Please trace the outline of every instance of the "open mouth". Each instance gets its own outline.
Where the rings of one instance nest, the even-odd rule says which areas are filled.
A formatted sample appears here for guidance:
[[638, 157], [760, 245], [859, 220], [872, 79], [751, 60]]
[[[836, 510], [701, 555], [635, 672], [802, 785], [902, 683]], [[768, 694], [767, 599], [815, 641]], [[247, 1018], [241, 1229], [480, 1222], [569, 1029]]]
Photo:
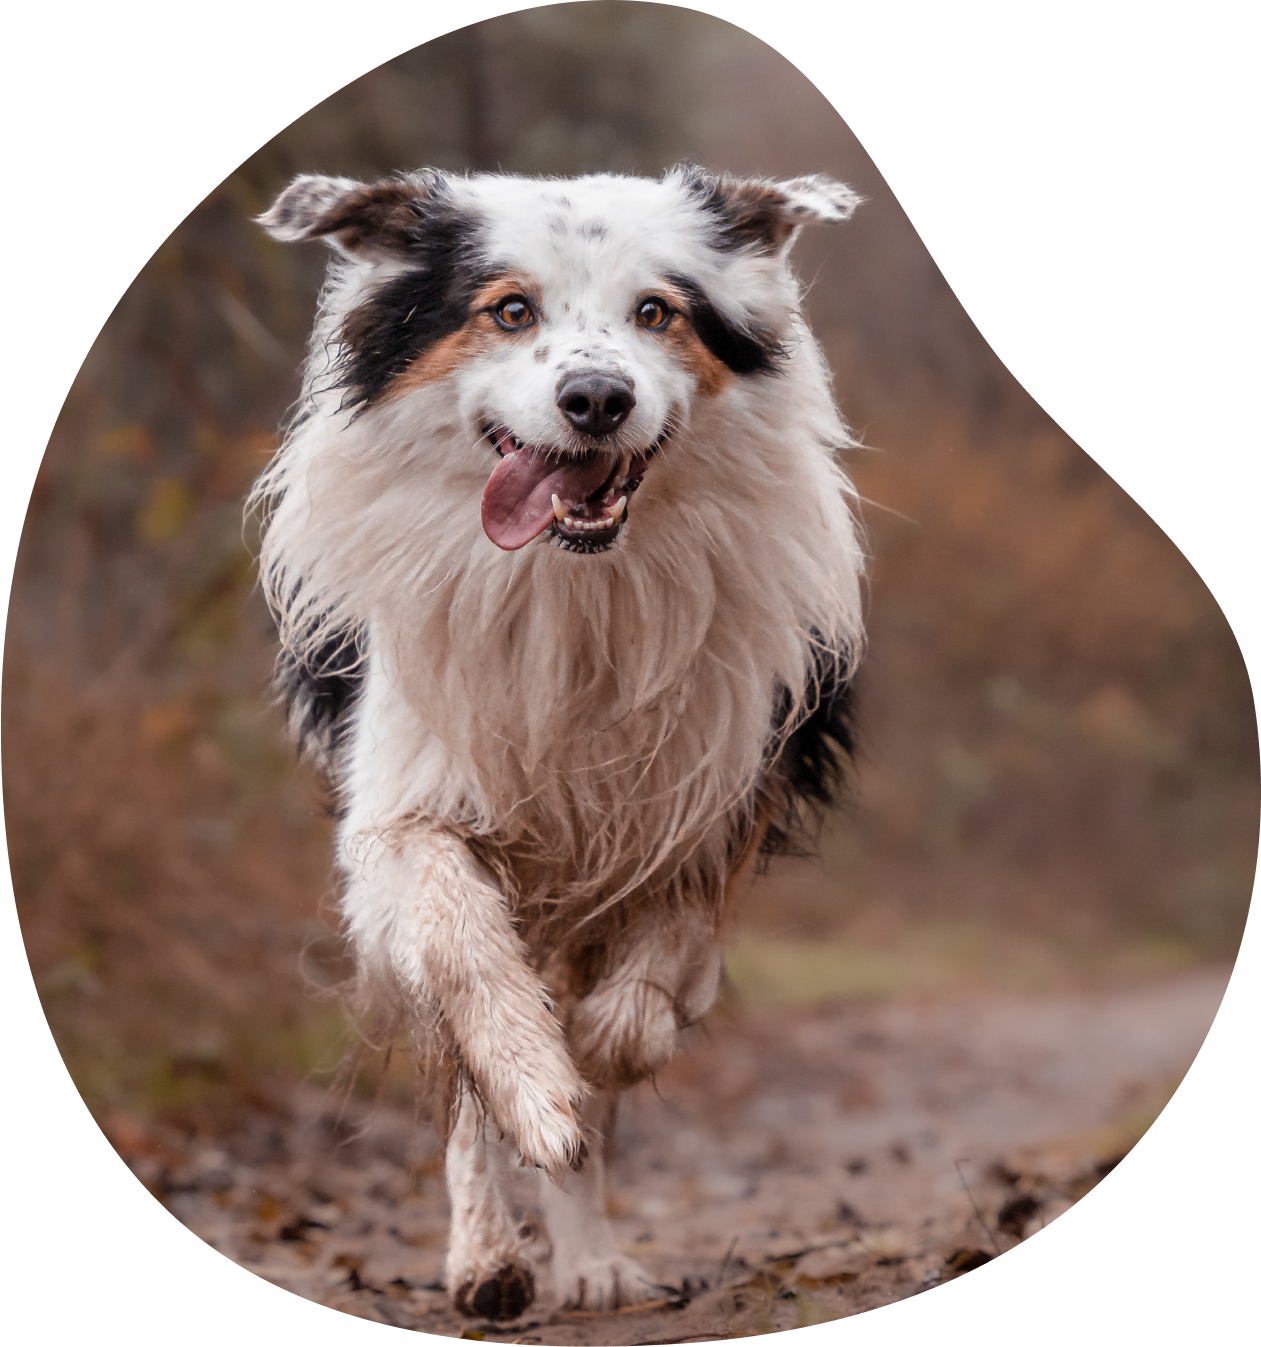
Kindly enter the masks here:
[[583, 553], [604, 552], [612, 546], [627, 521], [630, 500], [665, 435], [646, 448], [613, 453], [599, 450], [577, 456], [523, 443], [504, 426], [486, 426], [484, 435], [501, 457], [484, 488], [481, 511], [483, 528], [490, 540], [503, 550], [517, 550], [547, 531], [562, 549]]

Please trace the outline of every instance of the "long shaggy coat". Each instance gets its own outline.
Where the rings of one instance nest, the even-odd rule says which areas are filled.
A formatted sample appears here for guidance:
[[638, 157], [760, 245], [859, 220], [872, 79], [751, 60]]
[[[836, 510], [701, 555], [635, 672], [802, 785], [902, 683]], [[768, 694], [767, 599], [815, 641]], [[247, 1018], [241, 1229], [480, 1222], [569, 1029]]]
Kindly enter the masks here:
[[[556, 1301], [602, 1308], [655, 1294], [635, 1264], [614, 1249], [603, 1214], [598, 1139], [611, 1117], [607, 1095], [658, 1069], [716, 994], [732, 886], [761, 852], [789, 846], [811, 808], [829, 800], [849, 739], [846, 697], [861, 647], [861, 554], [838, 452], [849, 445], [787, 256], [801, 224], [845, 220], [858, 202], [851, 190], [821, 177], [782, 182], [716, 177], [689, 166], [652, 180], [601, 175], [568, 181], [422, 172], [374, 183], [302, 176], [261, 220], [277, 240], [324, 239], [333, 246], [294, 421], [253, 496], [265, 519], [260, 575], [281, 636], [279, 671], [294, 734], [330, 771], [339, 794], [343, 912], [366, 988], [413, 1023], [427, 1059], [447, 1063], [453, 1225], [447, 1284], [466, 1312], [505, 1319], [524, 1310], [545, 1271]], [[529, 1256], [513, 1232], [504, 1165], [541, 1168], [551, 1258]]]

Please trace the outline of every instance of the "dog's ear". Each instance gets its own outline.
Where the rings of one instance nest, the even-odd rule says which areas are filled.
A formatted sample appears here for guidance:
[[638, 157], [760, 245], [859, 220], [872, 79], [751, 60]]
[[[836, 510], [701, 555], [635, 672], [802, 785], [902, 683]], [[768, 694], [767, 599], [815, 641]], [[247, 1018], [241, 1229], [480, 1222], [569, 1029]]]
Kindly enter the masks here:
[[406, 255], [416, 241], [424, 215], [424, 207], [439, 182], [437, 173], [386, 178], [367, 185], [352, 179], [310, 175], [297, 176], [257, 221], [276, 239], [285, 243], [321, 237], [351, 254], [376, 259]]
[[839, 223], [848, 219], [863, 199], [852, 188], [820, 174], [782, 181], [711, 174], [689, 165], [673, 171], [706, 210], [718, 219], [720, 246], [730, 249], [749, 247], [765, 253], [781, 253], [802, 225], [813, 223]]
[[864, 199], [849, 186], [824, 175], [811, 175], [778, 182], [773, 187], [786, 198], [785, 216], [798, 224], [813, 223], [832, 224], [846, 222]]

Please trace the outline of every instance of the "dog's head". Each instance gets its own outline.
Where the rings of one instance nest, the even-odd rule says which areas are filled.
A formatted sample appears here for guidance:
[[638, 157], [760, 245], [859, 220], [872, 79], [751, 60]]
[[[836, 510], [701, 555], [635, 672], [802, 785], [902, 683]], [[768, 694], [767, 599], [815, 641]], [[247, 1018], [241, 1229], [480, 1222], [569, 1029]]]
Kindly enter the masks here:
[[328, 303], [337, 415], [414, 420], [420, 436], [437, 415], [459, 428], [465, 447], [460, 479], [477, 483], [484, 533], [501, 549], [514, 552], [545, 533], [564, 550], [589, 554], [610, 550], [627, 525], [632, 498], [670, 437], [693, 423], [699, 404], [717, 405], [784, 371], [799, 341], [796, 287], [785, 258], [801, 224], [844, 221], [860, 200], [849, 188], [820, 176], [781, 182], [720, 177], [686, 166], [655, 180], [610, 176], [551, 181], [494, 175], [459, 176], [429, 171], [368, 184], [311, 175], [295, 179], [260, 221], [280, 241], [326, 238], [343, 259]]

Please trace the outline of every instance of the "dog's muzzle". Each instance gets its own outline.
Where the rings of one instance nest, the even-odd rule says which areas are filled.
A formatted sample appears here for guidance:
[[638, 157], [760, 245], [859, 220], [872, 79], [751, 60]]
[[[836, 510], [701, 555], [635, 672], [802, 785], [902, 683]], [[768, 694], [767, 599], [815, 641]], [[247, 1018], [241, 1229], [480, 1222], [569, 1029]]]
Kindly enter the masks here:
[[626, 450], [617, 455], [598, 450], [582, 456], [565, 455], [523, 444], [505, 427], [487, 427], [486, 436], [501, 457], [484, 488], [481, 510], [482, 525], [489, 539], [503, 550], [516, 551], [549, 529], [562, 549], [587, 553], [606, 551], [611, 546], [626, 522], [628, 504], [661, 440], [643, 450]]

